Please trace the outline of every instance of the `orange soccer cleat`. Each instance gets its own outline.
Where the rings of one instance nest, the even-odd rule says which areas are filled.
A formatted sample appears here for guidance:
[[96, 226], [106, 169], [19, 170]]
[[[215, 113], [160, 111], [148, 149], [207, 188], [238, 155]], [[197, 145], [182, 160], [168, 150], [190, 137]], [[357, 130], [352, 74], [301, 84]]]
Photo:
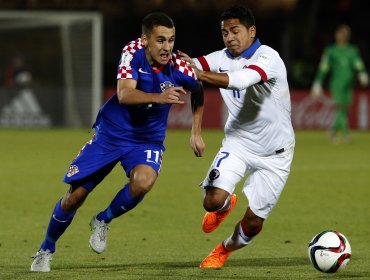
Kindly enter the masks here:
[[200, 267], [203, 268], [219, 268], [223, 267], [228, 257], [231, 253], [231, 251], [228, 251], [224, 246], [222, 242], [220, 244], [216, 246], [214, 250], [201, 262]]
[[203, 220], [202, 224], [202, 228], [205, 233], [209, 233], [215, 230], [221, 223], [231, 212], [235, 206], [237, 201], [237, 196], [233, 193], [230, 198], [230, 207], [228, 210], [221, 212], [216, 212], [218, 211], [212, 212], [207, 212], [204, 217]]

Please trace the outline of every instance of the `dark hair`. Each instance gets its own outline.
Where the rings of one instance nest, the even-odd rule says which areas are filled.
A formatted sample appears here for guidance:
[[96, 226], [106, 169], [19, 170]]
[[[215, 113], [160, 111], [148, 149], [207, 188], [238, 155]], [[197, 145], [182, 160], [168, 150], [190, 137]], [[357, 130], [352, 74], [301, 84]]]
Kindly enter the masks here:
[[153, 12], [144, 17], [142, 21], [142, 32], [143, 34], [147, 34], [151, 33], [151, 32], [155, 26], [164, 26], [169, 28], [173, 28], [174, 27], [174, 23], [172, 19], [166, 14], [161, 12]]
[[221, 14], [220, 18], [220, 22], [221, 22], [228, 19], [239, 19], [240, 22], [248, 28], [254, 25], [255, 25], [255, 20], [252, 12], [251, 9], [247, 8], [243, 6], [238, 6], [236, 5], [226, 10]]

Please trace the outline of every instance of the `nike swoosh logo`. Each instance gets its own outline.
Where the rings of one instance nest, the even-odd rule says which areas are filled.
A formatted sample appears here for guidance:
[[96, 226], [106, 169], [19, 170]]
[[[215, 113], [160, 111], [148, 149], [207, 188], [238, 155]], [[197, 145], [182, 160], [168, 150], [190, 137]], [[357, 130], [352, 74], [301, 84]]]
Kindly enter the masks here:
[[67, 220], [63, 220], [65, 221], [57, 219], [55, 214], [52, 215], [52, 216], [54, 220], [58, 221], [59, 222], [63, 223], [67, 222]]
[[138, 71], [141, 73], [145, 74], [149, 74], [150, 76], [151, 73], [145, 71], [141, 68], [140, 67]]
[[226, 72], [230, 70], [225, 69], [221, 69], [221, 66], [219, 69], [219, 72], [223, 73], [221, 72]]

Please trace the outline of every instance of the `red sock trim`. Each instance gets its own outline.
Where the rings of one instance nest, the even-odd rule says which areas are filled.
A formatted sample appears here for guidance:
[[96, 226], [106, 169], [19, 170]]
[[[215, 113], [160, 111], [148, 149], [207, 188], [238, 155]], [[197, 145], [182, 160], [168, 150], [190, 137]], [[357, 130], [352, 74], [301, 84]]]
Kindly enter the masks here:
[[225, 244], [226, 240], [223, 240], [225, 241], [221, 242], [222, 246], [224, 250], [224, 251], [228, 252], [232, 252], [226, 248]]

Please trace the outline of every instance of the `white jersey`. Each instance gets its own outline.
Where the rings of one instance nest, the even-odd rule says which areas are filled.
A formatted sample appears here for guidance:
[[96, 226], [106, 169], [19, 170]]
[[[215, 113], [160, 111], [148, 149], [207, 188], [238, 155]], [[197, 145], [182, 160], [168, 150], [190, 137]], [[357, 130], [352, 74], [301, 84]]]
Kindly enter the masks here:
[[226, 105], [229, 113], [227, 121], [225, 125], [225, 138], [235, 138], [238, 142], [242, 142], [244, 147], [250, 152], [257, 155], [264, 156], [274, 154], [284, 148], [293, 147], [295, 142], [293, 129], [291, 122], [291, 110], [290, 95], [285, 65], [277, 52], [273, 49], [265, 45], [261, 45], [258, 38], [252, 45], [238, 57], [232, 57], [226, 48], [222, 50], [214, 52], [194, 60], [198, 68], [207, 71], [220, 73], [225, 72], [231, 77], [233, 71], [239, 71], [246, 68], [244, 77], [248, 80], [248, 73], [249, 69], [257, 71], [261, 78], [259, 82], [243, 89], [220, 89], [221, 94]]

